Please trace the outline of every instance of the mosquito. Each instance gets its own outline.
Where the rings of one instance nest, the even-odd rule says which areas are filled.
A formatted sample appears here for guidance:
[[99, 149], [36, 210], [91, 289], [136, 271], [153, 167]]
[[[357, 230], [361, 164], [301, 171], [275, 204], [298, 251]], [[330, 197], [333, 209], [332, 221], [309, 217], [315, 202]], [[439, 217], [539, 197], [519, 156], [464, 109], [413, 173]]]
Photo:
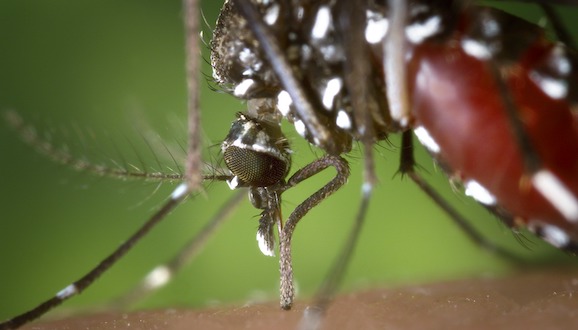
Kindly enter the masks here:
[[[188, 173], [196, 173], [199, 171], [197, 170], [189, 170]], [[179, 194], [174, 194], [176, 195], [171, 195], [179, 198], [183, 197]], [[314, 139], [316, 135], [314, 134], [321, 134], [319, 133], [312, 133]], [[365, 172], [367, 173], [371, 173], [371, 170], [367, 171]], [[355, 212], [356, 207], [352, 207], [352, 208]], [[295, 202], [295, 203], [299, 203], [300, 199]], [[196, 123], [198, 121], [196, 120], [192, 120]], [[356, 213], [354, 212], [350, 213], [354, 215]], [[188, 164], [189, 164], [193, 163], [189, 161]], [[224, 125], [222, 122], [219, 124]], [[391, 212], [389, 210], [385, 212]], [[377, 198], [379, 197], [375, 197], [373, 198]], [[350, 217], [351, 218], [354, 216]], [[369, 215], [368, 217], [370, 217]], [[385, 198], [384, 199], [385, 201]]]

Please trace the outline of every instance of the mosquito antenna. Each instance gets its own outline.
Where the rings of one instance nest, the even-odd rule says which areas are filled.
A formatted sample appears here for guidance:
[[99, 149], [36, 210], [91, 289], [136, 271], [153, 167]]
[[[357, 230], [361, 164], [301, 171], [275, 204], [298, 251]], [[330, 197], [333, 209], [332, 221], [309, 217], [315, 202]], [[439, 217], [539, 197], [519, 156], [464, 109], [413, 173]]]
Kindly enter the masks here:
[[149, 140], [143, 133], [139, 131], [139, 134], [143, 140], [145, 144], [151, 153], [158, 167], [158, 171], [163, 171], [163, 165], [162, 165], [157, 153], [151, 144]]
[[[173, 153], [166, 144], [163, 144], [164, 147], [166, 151], [172, 160], [173, 163], [176, 167], [176, 172], [178, 173], [182, 173], [181, 164], [180, 166], [175, 157]], [[175, 171], [174, 169], [173, 171]]]
[[546, 15], [559, 40], [564, 43], [568, 47], [573, 49], [577, 49], [576, 45], [568, 30], [561, 21], [560, 17], [551, 4], [541, 3], [540, 6]]
[[13, 127], [24, 142], [34, 148], [41, 154], [47, 157], [53, 161], [60, 164], [71, 167], [76, 170], [88, 172], [100, 176], [106, 176], [118, 178], [136, 178], [157, 181], [162, 181], [181, 180], [183, 175], [176, 173], [148, 172], [144, 167], [141, 169], [127, 162], [122, 158], [124, 165], [122, 168], [114, 168], [101, 165], [97, 165], [82, 159], [76, 158], [66, 151], [56, 147], [48, 141], [40, 137], [33, 127], [25, 124], [21, 116], [16, 111], [6, 111], [3, 115], [8, 124]]

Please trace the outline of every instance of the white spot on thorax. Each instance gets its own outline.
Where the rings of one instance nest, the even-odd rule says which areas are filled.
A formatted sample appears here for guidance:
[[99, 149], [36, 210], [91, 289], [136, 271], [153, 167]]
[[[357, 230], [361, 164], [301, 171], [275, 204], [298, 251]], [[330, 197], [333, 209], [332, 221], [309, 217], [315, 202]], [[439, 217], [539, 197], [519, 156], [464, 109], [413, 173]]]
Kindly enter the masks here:
[[265, 256], [269, 256], [271, 257], [275, 256], [275, 252], [274, 251], [269, 245], [265, 237], [259, 232], [257, 232], [256, 239], [258, 242], [258, 246], [260, 250]]
[[368, 43], [372, 44], [376, 44], [382, 41], [387, 33], [389, 24], [388, 20], [379, 14], [370, 11], [366, 11], [367, 21], [365, 32], [365, 38]]
[[248, 48], [243, 48], [239, 53], [239, 59], [242, 63], [246, 64], [251, 61], [254, 56], [253, 52]]
[[172, 275], [171, 271], [168, 267], [164, 266], [159, 266], [154, 269], [146, 276], [144, 280], [144, 284], [148, 289], [152, 289], [160, 287], [166, 284], [170, 279]]
[[312, 30], [311, 35], [313, 39], [320, 39], [324, 38], [327, 34], [332, 23], [330, 8], [327, 6], [323, 6], [318, 9]]
[[347, 130], [351, 128], [352, 124], [350, 119], [348, 115], [344, 110], [340, 110], [337, 115], [336, 121], [336, 125], [341, 128]]
[[555, 79], [557, 78], [543, 76], [536, 72], [531, 72], [530, 77], [540, 88], [544, 93], [553, 99], [562, 99], [566, 97], [568, 92], [568, 87], [567, 82], [561, 79]]
[[426, 39], [440, 32], [441, 28], [441, 16], [432, 16], [424, 22], [417, 22], [411, 25], [407, 26], [405, 31], [407, 37], [409, 41], [413, 43], [418, 44], [422, 42]]
[[327, 109], [331, 109], [333, 105], [334, 97], [338, 94], [342, 87], [342, 82], [341, 78], [338, 77], [330, 79], [327, 83], [327, 85], [324, 92], [323, 93], [323, 97], [322, 102], [325, 108]]
[[472, 197], [477, 201], [485, 205], [496, 205], [496, 198], [484, 187], [476, 181], [471, 180], [465, 183], [465, 195]]
[[240, 62], [247, 68], [242, 72], [243, 76], [249, 76], [254, 75], [256, 71], [260, 70], [263, 64], [263, 62], [257, 57], [255, 53], [250, 50], [252, 49], [247, 48], [243, 48], [239, 53], [238, 57]]
[[71, 284], [66, 287], [58, 292], [56, 295], [56, 297], [62, 300], [66, 299], [78, 293], [78, 290], [75, 284]]
[[281, 114], [286, 118], [290, 110], [290, 106], [291, 106], [293, 102], [291, 97], [290, 97], [289, 93], [284, 90], [278, 94], [277, 99], [277, 108]]
[[271, 25], [269, 26], [274, 25], [277, 20], [279, 16], [280, 8], [279, 4], [273, 4], [272, 6], [268, 8], [266, 14], [265, 12], [264, 20], [266, 24]]
[[543, 197], [547, 200], [569, 221], [573, 223], [578, 223], [578, 200], [569, 189], [565, 186], [563, 182], [551, 172], [547, 170], [539, 170], [532, 178], [532, 183], [537, 190], [541, 193]]
[[310, 46], [306, 44], [305, 44], [301, 46], [300, 52], [302, 60], [307, 61], [311, 59], [312, 57], [312, 50]]
[[255, 82], [253, 79], [245, 79], [239, 84], [238, 84], [234, 90], [234, 95], [238, 97], [242, 97], [245, 96], [245, 95], [248, 90]]
[[300, 136], [305, 137], [306, 133], [306, 129], [305, 125], [302, 120], [298, 120], [294, 122], [294, 126], [297, 132]]
[[299, 21], [303, 21], [302, 20], [304, 16], [304, 8], [303, 6], [299, 6], [299, 8], [297, 10], [297, 18]]
[[440, 147], [437, 143], [429, 133], [423, 126], [418, 126], [418, 127], [414, 129], [414, 133], [417, 137], [421, 144], [425, 146], [430, 152], [435, 153], [439, 153], [441, 149]]

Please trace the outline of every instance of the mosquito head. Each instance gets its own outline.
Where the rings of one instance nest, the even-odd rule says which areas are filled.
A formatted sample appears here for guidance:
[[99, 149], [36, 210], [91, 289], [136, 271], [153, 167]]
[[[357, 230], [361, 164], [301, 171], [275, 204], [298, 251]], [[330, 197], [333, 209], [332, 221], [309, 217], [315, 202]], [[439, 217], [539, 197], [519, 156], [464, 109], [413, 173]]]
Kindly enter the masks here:
[[285, 178], [289, 171], [291, 162], [290, 148], [287, 140], [284, 136], [278, 123], [256, 118], [244, 113], [239, 113], [221, 147], [226, 165], [236, 177], [229, 183], [232, 189], [241, 186], [252, 186], [263, 187], [272, 185]]

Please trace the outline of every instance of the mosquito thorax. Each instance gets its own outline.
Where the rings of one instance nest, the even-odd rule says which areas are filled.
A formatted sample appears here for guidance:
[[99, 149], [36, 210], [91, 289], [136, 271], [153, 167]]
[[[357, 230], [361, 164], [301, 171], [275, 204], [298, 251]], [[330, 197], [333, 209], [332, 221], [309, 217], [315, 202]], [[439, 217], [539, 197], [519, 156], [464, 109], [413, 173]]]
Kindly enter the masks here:
[[[309, 129], [309, 118], [303, 118], [295, 111], [294, 102], [279, 80], [271, 66], [268, 62], [260, 44], [251, 31], [247, 22], [239, 12], [234, 2], [229, 1], [225, 3], [218, 20], [211, 45], [212, 52], [211, 59], [214, 80], [236, 97], [247, 100], [258, 98], [271, 99], [278, 114], [293, 124], [297, 133], [312, 144], [334, 154], [341, 154], [351, 150], [352, 142], [352, 134], [356, 129], [351, 113], [352, 108], [343, 81], [343, 63], [345, 59], [343, 44], [338, 41], [335, 30], [321, 40], [311, 35], [312, 31], [315, 27], [315, 15], [318, 5], [286, 8], [283, 1], [273, 1], [253, 2], [262, 14], [278, 42], [298, 79], [303, 82], [302, 87], [317, 116], [318, 122], [330, 133], [324, 138], [313, 134]], [[326, 147], [329, 143], [333, 146], [330, 151]], [[331, 47], [335, 52], [326, 50]]]
[[[464, 183], [465, 193], [492, 210], [507, 224], [525, 227], [559, 248], [570, 249], [578, 242], [578, 179], [578, 157], [578, 144], [574, 110], [578, 96], [576, 85], [576, 55], [563, 45], [547, 39], [539, 27], [496, 9], [468, 5], [462, 1], [442, 1], [408, 0], [408, 16], [404, 32], [406, 41], [404, 63], [407, 68], [407, 89], [410, 102], [407, 125], [452, 178], [458, 178]], [[309, 118], [296, 109], [300, 101], [292, 98], [290, 90], [277, 74], [252, 31], [253, 24], [245, 19], [235, 1], [226, 2], [219, 17], [211, 46], [213, 52], [211, 58], [216, 82], [235, 96], [245, 100], [268, 99], [279, 114], [294, 125], [296, 132], [312, 144], [333, 155], [349, 152], [353, 140], [373, 143], [401, 130], [390, 113], [384, 92], [386, 88], [384, 59], [390, 9], [385, 1], [366, 1], [361, 11], [345, 1], [252, 1], [264, 23], [290, 67], [285, 74], [295, 76], [314, 110]], [[324, 137], [311, 131], [313, 125], [311, 116], [326, 133]], [[520, 140], [537, 141], [524, 151]], [[530, 153], [540, 160], [529, 167]], [[522, 128], [515, 134], [512, 128], [518, 125]]]
[[221, 146], [225, 163], [234, 176], [229, 182], [230, 188], [245, 187], [265, 187], [273, 185], [284, 179], [289, 172], [291, 161], [291, 151], [287, 140], [283, 134], [279, 123], [262, 118], [257, 118], [245, 113], [238, 113], [237, 118], [232, 124], [229, 132]]

